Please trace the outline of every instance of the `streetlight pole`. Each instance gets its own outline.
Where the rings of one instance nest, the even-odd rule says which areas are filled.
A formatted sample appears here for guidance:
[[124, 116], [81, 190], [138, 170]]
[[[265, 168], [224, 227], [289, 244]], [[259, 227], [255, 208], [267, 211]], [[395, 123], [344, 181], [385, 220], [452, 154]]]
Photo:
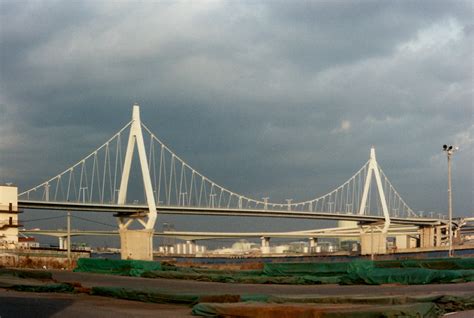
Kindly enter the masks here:
[[454, 256], [453, 244], [452, 239], [452, 192], [451, 161], [451, 157], [455, 150], [458, 150], [458, 147], [449, 146], [447, 145], [443, 145], [443, 151], [445, 151], [447, 155], [448, 169], [448, 243], [449, 247], [448, 254], [449, 258]]
[[68, 269], [70, 269], [72, 268], [71, 249], [71, 213], [69, 210], [67, 213], [67, 251], [68, 265]]

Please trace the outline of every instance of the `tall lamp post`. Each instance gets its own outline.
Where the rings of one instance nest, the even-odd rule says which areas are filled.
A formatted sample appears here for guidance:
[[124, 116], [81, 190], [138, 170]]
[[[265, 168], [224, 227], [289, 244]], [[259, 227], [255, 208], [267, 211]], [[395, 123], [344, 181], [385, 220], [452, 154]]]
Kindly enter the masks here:
[[448, 242], [449, 246], [448, 255], [451, 258], [454, 254], [452, 239], [452, 194], [451, 171], [451, 156], [453, 155], [454, 151], [458, 150], [458, 147], [455, 147], [451, 145], [448, 146], [447, 144], [443, 145], [443, 151], [446, 152], [447, 156], [448, 166]]

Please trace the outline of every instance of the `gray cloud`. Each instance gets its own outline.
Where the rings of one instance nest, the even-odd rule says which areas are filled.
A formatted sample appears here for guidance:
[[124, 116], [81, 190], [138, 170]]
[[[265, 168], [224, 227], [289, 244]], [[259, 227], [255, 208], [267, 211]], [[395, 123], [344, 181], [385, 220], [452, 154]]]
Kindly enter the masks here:
[[64, 169], [100, 144], [129, 120], [131, 103], [141, 103], [143, 121], [163, 140], [198, 170], [230, 189], [257, 197], [267, 196], [282, 201], [287, 198], [303, 199], [324, 193], [343, 182], [367, 160], [370, 146], [375, 144], [381, 166], [414, 210], [445, 211], [446, 162], [439, 147], [444, 143], [458, 143], [462, 149], [456, 156], [454, 169], [456, 214], [473, 213], [473, 114], [472, 9], [469, 1], [365, 1], [343, 2], [307, 1], [186, 3], [182, 2], [120, 2], [2, 1], [0, 5], [1, 86], [0, 101], [0, 125], [1, 181], [13, 181], [23, 188], [34, 185]]

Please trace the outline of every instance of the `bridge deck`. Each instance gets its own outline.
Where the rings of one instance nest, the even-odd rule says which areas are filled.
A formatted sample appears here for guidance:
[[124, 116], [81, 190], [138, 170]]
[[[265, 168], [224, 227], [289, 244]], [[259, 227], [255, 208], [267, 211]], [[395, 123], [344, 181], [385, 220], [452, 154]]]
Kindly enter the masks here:
[[[239, 209], [221, 208], [192, 207], [186, 206], [169, 206], [161, 205], [157, 207], [157, 212], [162, 214], [189, 215], [231, 216], [250, 217], [263, 217], [286, 218], [314, 219], [333, 220], [343, 220], [363, 222], [377, 222], [384, 221], [384, 216], [379, 216], [339, 213], [290, 211], [286, 210]], [[94, 212], [123, 214], [140, 213], [148, 211], [148, 205], [124, 204], [126, 205], [108, 204], [82, 203], [74, 202], [52, 202], [20, 200], [18, 202], [19, 208], [26, 209], [54, 210], [67, 211]], [[445, 222], [443, 220], [428, 218], [408, 218], [392, 217], [391, 222], [399, 224], [424, 225], [437, 225]]]

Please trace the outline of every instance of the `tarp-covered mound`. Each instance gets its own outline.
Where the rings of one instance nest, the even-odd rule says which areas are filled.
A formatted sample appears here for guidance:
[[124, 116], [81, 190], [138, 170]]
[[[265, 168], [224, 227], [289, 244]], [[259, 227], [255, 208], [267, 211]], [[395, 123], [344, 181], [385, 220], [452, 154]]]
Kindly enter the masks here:
[[185, 279], [190, 280], [229, 283], [266, 284], [373, 284], [385, 284], [389, 283], [408, 284], [455, 283], [474, 281], [474, 258], [449, 258], [447, 259], [417, 260], [379, 261], [355, 260], [351, 262], [329, 263], [265, 263], [263, 270], [245, 270], [237, 271], [182, 267], [150, 261], [91, 259], [79, 259], [75, 271], [100, 273], [151, 278]]
[[440, 270], [463, 270], [474, 269], [474, 258], [441, 258], [437, 259], [414, 259], [386, 261], [378, 261], [374, 262], [376, 268], [422, 268]]
[[52, 279], [52, 273], [47, 271], [37, 270], [32, 270], [12, 269], [0, 268], [0, 277], [4, 276], [8, 276], [21, 278], [28, 279], [33, 279], [48, 280]]
[[219, 295], [196, 293], [171, 293], [164, 290], [154, 288], [144, 289], [132, 289], [123, 287], [93, 287], [90, 294], [130, 300], [157, 303], [185, 304], [193, 306], [192, 313], [197, 316], [210, 317], [346, 317], [437, 317], [446, 312], [468, 310], [474, 309], [474, 295], [439, 295], [406, 297], [402, 295], [396, 296], [341, 296], [301, 295], [291, 296], [253, 295], [227, 294]]
[[413, 284], [448, 283], [467, 282], [474, 281], [474, 259], [470, 258], [462, 259], [453, 259], [416, 260], [388, 261], [374, 261], [356, 260], [351, 262], [337, 263], [284, 263], [264, 264], [263, 274], [272, 277], [306, 277], [306, 283], [313, 277], [317, 282], [318, 278], [322, 283], [329, 281], [333, 283], [348, 284], [384, 284], [388, 283]]
[[352, 318], [364, 317], [439, 317], [448, 312], [470, 310], [474, 309], [474, 295], [434, 295], [430, 296], [407, 297], [403, 296], [375, 296], [371, 297], [353, 296], [291, 296], [283, 297], [271, 296], [258, 302], [249, 299], [247, 303], [210, 303], [200, 302], [193, 307], [193, 314], [205, 317], [319, 317], [339, 318], [346, 317]]
[[193, 306], [192, 314], [207, 317], [344, 317], [438, 317], [444, 313], [453, 311], [474, 310], [474, 294], [446, 295], [408, 296], [400, 295], [368, 296], [338, 296], [304, 295], [280, 296], [257, 294], [206, 294], [198, 291], [194, 293], [175, 293], [156, 288], [149, 288], [143, 289], [120, 287], [92, 287], [91, 294], [109, 297], [155, 303], [163, 303], [184, 304]]
[[[373, 285], [393, 283], [404, 284], [421, 284], [444, 283], [453, 283], [474, 281], [474, 269], [445, 270], [439, 269], [430, 269], [420, 266], [395, 268], [397, 267], [379, 267], [376, 262], [362, 261], [364, 262], [354, 262], [350, 263], [346, 274], [340, 277], [340, 284], [369, 284]], [[413, 262], [414, 265], [419, 265], [419, 263]]]
[[127, 276], [141, 276], [144, 272], [149, 271], [161, 270], [161, 263], [152, 261], [128, 260], [116, 260], [104, 259], [84, 258], [80, 258], [77, 262], [77, 267], [73, 270], [76, 272], [86, 272], [108, 274]]
[[5, 288], [19, 291], [34, 292], [73, 292], [75, 289], [73, 285], [68, 283], [59, 283], [52, 279], [52, 272], [36, 270], [6, 269], [2, 268], [0, 271], [0, 288]]
[[228, 303], [252, 301], [266, 302], [271, 300], [272, 296], [259, 294], [255, 295], [225, 294], [184, 293], [175, 293], [155, 288], [149, 288], [143, 289], [120, 287], [98, 286], [92, 288], [90, 294], [96, 295], [131, 300], [156, 303], [168, 303], [187, 304], [191, 305], [202, 302]]
[[391, 306], [376, 306], [364, 305], [342, 304], [331, 305], [327, 304], [323, 305], [305, 304], [285, 304], [251, 303], [239, 304], [233, 303], [199, 303], [193, 307], [192, 314], [204, 317], [236, 317], [243, 318], [247, 317], [258, 318], [269, 318], [273, 317], [290, 318], [294, 317], [323, 318], [340, 318], [345, 317], [349, 318], [404, 317], [408, 318], [429, 317], [439, 317], [439, 313], [435, 304], [431, 303], [418, 303], [405, 305]]

